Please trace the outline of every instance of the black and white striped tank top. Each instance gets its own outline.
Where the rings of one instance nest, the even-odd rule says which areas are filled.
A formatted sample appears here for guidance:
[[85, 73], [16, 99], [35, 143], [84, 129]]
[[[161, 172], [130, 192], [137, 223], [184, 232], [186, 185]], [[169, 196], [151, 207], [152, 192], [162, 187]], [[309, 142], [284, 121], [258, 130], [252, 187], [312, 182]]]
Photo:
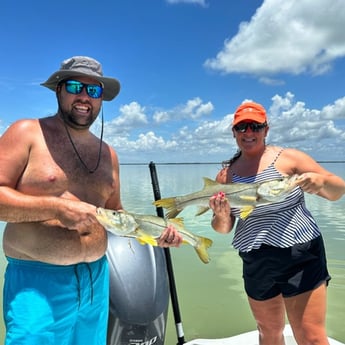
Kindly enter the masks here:
[[[261, 244], [265, 244], [284, 248], [292, 246], [297, 243], [303, 243], [312, 240], [320, 235], [320, 231], [314, 219], [305, 204], [304, 192], [297, 186], [288, 196], [284, 201], [275, 204], [258, 206], [253, 211], [246, 219], [240, 219], [239, 216], [241, 210], [237, 208], [231, 208], [232, 214], [238, 218], [233, 241], [233, 246], [240, 251], [246, 252], [259, 248]], [[232, 182], [241, 182], [250, 183], [261, 182], [277, 178], [281, 178], [282, 174], [276, 169], [274, 164], [280, 152], [272, 164], [264, 170], [256, 175], [248, 177], [241, 177], [233, 173], [232, 178]]]

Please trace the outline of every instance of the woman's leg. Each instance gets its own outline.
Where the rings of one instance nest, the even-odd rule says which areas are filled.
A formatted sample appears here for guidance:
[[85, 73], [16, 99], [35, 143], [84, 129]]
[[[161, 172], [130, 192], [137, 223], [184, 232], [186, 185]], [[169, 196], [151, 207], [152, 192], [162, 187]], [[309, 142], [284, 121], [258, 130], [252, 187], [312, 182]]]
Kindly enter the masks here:
[[315, 289], [298, 295], [293, 297], [286, 298], [284, 299], [287, 315], [297, 343], [301, 345], [329, 345], [326, 333], [325, 325], [326, 313], [326, 284], [324, 283]]
[[285, 325], [285, 310], [284, 301], [281, 295], [264, 301], [259, 301], [248, 297], [249, 303], [253, 314], [256, 321], [259, 332], [259, 345], [285, 345], [283, 334], [283, 332]]

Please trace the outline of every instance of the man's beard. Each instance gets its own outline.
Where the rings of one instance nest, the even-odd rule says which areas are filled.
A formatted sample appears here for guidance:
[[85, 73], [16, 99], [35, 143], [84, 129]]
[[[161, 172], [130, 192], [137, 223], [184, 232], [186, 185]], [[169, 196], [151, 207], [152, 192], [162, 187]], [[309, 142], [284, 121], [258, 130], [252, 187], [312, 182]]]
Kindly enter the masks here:
[[83, 117], [83, 119], [82, 123], [78, 120], [78, 116], [75, 115], [73, 109], [70, 111], [63, 109], [59, 104], [59, 111], [62, 116], [63, 121], [70, 127], [74, 128], [75, 129], [89, 129], [96, 119], [99, 113], [95, 114], [92, 110], [87, 117]]

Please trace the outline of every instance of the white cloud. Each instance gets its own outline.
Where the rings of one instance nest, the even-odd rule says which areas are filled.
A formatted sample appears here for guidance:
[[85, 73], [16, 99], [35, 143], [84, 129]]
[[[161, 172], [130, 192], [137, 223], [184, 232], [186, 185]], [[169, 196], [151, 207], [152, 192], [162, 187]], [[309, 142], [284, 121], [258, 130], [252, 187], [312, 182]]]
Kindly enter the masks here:
[[158, 147], [159, 149], [160, 150], [168, 150], [172, 148], [174, 148], [178, 145], [175, 141], [171, 140], [166, 140], [161, 136], [156, 136], [154, 132], [150, 131], [145, 134], [140, 134], [137, 140], [135, 141], [136, 145], [135, 149], [141, 151], [139, 150], [150, 151], [156, 151]]
[[190, 118], [188, 117], [195, 119], [202, 117], [204, 115], [209, 115], [213, 110], [213, 106], [211, 102], [205, 103], [207, 104], [202, 104], [202, 100], [198, 97], [191, 100], [189, 100], [185, 106], [180, 110], [183, 115], [184, 118]]
[[262, 84], [270, 85], [274, 86], [278, 86], [283, 85], [286, 83], [283, 80], [271, 78], [269, 77], [260, 77], [259, 80]]
[[174, 121], [186, 119], [198, 119], [204, 116], [210, 115], [214, 109], [212, 102], [203, 103], [202, 99], [198, 97], [187, 101], [186, 104], [179, 105], [169, 110], [162, 111], [162, 110], [157, 111], [153, 114], [153, 118], [156, 123], [162, 123], [174, 120]]
[[130, 104], [122, 106], [120, 109], [120, 113], [121, 115], [114, 120], [113, 123], [118, 126], [136, 126], [148, 123], [147, 118], [147, 117], [145, 113], [145, 107], [141, 107], [137, 102], [131, 102]]
[[321, 111], [322, 115], [325, 119], [345, 119], [345, 110], [344, 112], [345, 106], [345, 97], [342, 98], [337, 100], [336, 100], [334, 104], [330, 105], [326, 105]]
[[203, 7], [207, 7], [208, 5], [206, 1], [207, 0], [166, 0], [167, 3], [172, 4], [181, 4], [179, 3], [186, 4], [194, 4], [199, 5]]
[[[272, 99], [273, 103], [269, 110], [270, 126], [269, 143], [280, 145], [286, 147], [291, 146], [313, 154], [315, 159], [328, 159], [332, 156], [340, 160], [345, 156], [345, 149], [342, 143], [345, 138], [345, 130], [336, 126], [335, 121], [340, 113], [344, 114], [345, 110], [345, 104], [344, 99], [337, 100], [333, 105], [326, 106], [329, 110], [337, 108], [337, 111], [324, 111], [325, 108], [320, 110], [307, 108], [304, 102], [295, 101], [293, 93], [287, 93], [284, 98], [276, 94]], [[331, 141], [335, 143], [337, 147], [333, 152], [330, 152], [330, 147]]]
[[153, 116], [154, 121], [158, 123], [163, 123], [169, 121], [170, 115], [169, 117], [169, 112], [165, 111], [158, 111], [154, 113]]
[[[237, 35], [225, 41], [223, 49], [213, 58], [208, 59], [205, 63], [206, 67], [226, 73], [245, 73], [260, 76], [267, 76], [279, 73], [299, 74], [303, 73], [320, 74], [326, 73], [332, 66], [333, 60], [345, 56], [345, 32], [343, 28], [345, 20], [345, 8], [343, 0], [265, 0], [249, 22], [241, 22]], [[267, 82], [272, 79], [262, 79]]]
[[[122, 136], [128, 136], [131, 131], [136, 128], [140, 128], [144, 127], [149, 123], [148, 118], [145, 112], [146, 111], [145, 107], [142, 107], [139, 103], [135, 102], [130, 103], [120, 107], [120, 115], [108, 122], [104, 129], [105, 136], [111, 135]], [[99, 128], [100, 124], [98, 120], [94, 126]]]
[[[213, 113], [214, 108], [208, 103], [204, 103], [197, 97], [188, 101], [183, 105], [153, 113], [146, 108], [135, 102], [122, 106], [118, 117], [105, 122], [104, 131], [104, 139], [118, 151], [122, 163], [135, 162], [145, 162], [149, 160], [154, 160], [158, 162], [219, 162], [232, 156], [237, 150], [236, 144], [231, 131], [231, 125], [233, 114], [218, 115], [216, 119]], [[271, 106], [267, 108], [270, 129], [267, 141], [269, 144], [300, 149], [311, 155], [317, 160], [342, 160], [345, 156], [345, 98], [340, 98], [320, 109], [311, 109], [302, 101], [296, 100], [294, 94], [288, 92], [284, 95], [273, 95]], [[100, 118], [95, 125], [95, 133], [100, 134]], [[198, 112], [208, 116], [201, 121]]]

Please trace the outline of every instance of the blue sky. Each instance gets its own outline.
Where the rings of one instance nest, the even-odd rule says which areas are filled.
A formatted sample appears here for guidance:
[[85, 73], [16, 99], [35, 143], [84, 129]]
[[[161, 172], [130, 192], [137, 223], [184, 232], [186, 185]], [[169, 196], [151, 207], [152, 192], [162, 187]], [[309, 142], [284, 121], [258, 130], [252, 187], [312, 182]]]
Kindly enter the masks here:
[[[122, 90], [113, 102], [104, 102], [105, 128], [105, 140], [117, 150], [121, 163], [174, 162], [217, 162], [229, 158], [237, 149], [229, 127], [234, 109], [245, 100], [255, 100], [266, 107], [270, 121], [268, 143], [301, 149], [319, 160], [345, 160], [345, 33], [344, 29], [345, 15], [344, 0], [145, 0], [100, 0], [96, 2], [76, 0], [43, 1], [7, 0], [2, 3], [0, 17], [2, 27], [0, 57], [0, 134], [16, 119], [41, 117], [54, 114], [57, 108], [54, 92], [38, 85], [59, 68], [61, 61], [74, 55], [88, 55], [102, 62], [105, 75], [120, 79]], [[100, 121], [91, 128], [95, 134], [100, 134]]]

